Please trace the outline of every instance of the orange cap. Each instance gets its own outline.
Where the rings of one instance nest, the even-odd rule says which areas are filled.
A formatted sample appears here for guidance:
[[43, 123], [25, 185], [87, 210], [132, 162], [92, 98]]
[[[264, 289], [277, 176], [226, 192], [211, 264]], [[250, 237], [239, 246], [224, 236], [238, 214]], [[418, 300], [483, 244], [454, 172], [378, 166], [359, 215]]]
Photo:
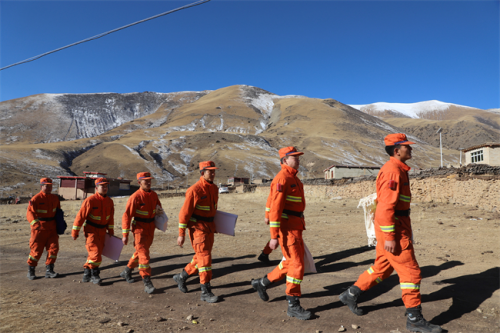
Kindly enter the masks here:
[[390, 134], [385, 137], [384, 140], [386, 146], [392, 146], [400, 144], [401, 145], [406, 145], [415, 144], [414, 142], [408, 141], [408, 140], [405, 134], [401, 133], [396, 133], [394, 134]]
[[212, 161], [204, 161], [199, 163], [199, 167], [200, 171], [207, 170], [215, 170], [219, 168], [215, 167], [215, 163]]
[[279, 153], [280, 159], [287, 156], [301, 155], [305, 154], [302, 152], [298, 152], [296, 148], [291, 146], [292, 147], [286, 147], [279, 150]]
[[143, 180], [152, 179], [151, 174], [148, 172], [142, 172], [137, 174], [137, 180]]
[[42, 185], [51, 184], [53, 183], [52, 180], [53, 179], [47, 178], [41, 178], [40, 180], [40, 184]]
[[105, 178], [97, 178], [95, 181], [95, 186], [109, 184], [108, 180]]

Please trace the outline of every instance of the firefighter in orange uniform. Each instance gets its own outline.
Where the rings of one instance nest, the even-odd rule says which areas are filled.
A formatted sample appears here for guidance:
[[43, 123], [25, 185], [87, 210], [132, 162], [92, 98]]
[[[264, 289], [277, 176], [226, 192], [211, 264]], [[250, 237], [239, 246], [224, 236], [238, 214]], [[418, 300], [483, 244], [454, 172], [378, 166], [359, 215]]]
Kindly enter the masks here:
[[271, 185], [269, 214], [271, 238], [269, 246], [273, 251], [278, 245], [278, 240], [286, 260], [281, 262], [272, 272], [259, 279], [252, 280], [251, 285], [258, 293], [260, 298], [265, 301], [270, 300], [266, 290], [269, 285], [286, 277], [286, 298], [288, 302], [287, 315], [302, 320], [307, 320], [311, 318], [311, 312], [307, 311], [301, 307], [299, 299], [301, 292], [300, 286], [304, 273], [304, 243], [302, 237], [302, 233], [305, 228], [305, 222], [303, 212], [305, 208], [305, 200], [302, 182], [296, 177], [300, 163], [299, 156], [304, 154], [293, 147], [287, 147], [279, 150], [281, 162], [281, 170], [274, 179]]
[[44, 247], [47, 252], [45, 278], [54, 278], [58, 276], [54, 271], [54, 264], [56, 260], [59, 248], [58, 237], [56, 229], [55, 215], [58, 208], [60, 209], [60, 202], [57, 195], [51, 194], [52, 190], [52, 181], [49, 177], [40, 179], [41, 191], [30, 200], [27, 211], [27, 219], [31, 225], [30, 250], [28, 261], [29, 269], [27, 277], [31, 280], [36, 279], [35, 269], [43, 253]]
[[349, 288], [338, 297], [355, 315], [363, 315], [363, 310], [357, 307], [357, 299], [360, 294], [388, 278], [395, 269], [399, 276], [402, 298], [406, 308], [407, 320], [406, 328], [412, 332], [441, 332], [442, 330], [439, 326], [431, 324], [423, 318], [421, 311], [421, 296], [420, 291], [421, 271], [415, 257], [412, 239], [412, 232], [410, 214], [411, 193], [408, 172], [410, 168], [405, 162], [412, 158], [412, 149], [410, 145], [415, 143], [408, 141], [405, 134], [398, 133], [386, 136], [384, 140], [390, 160], [386, 162], [379, 172], [376, 183], [377, 195], [377, 206], [375, 214], [375, 229], [377, 241], [376, 250], [376, 259], [373, 265], [368, 270], [361, 274], [355, 284]]
[[139, 266], [139, 272], [143, 280], [145, 291], [149, 294], [153, 293], [155, 289], [151, 281], [150, 252], [149, 250], [154, 238], [155, 226], [154, 220], [157, 212], [155, 207], [159, 206], [158, 214], [163, 212], [160, 201], [156, 193], [151, 190], [151, 174], [148, 172], [142, 172], [137, 174], [137, 179], [140, 186], [140, 189], [130, 196], [127, 202], [126, 209], [123, 215], [122, 222], [122, 240], [125, 246], [128, 244], [128, 237], [130, 230], [134, 235], [134, 246], [136, 250], [128, 263], [126, 268], [119, 274], [129, 283], [135, 282], [131, 275], [134, 268]]
[[184, 204], [179, 214], [179, 236], [177, 242], [179, 246], [183, 245], [185, 238], [185, 229], [189, 228], [189, 235], [195, 254], [191, 262], [187, 264], [180, 274], [173, 275], [173, 278], [182, 292], [187, 293], [186, 281], [191, 274], [199, 273], [202, 293], [200, 299], [209, 303], [214, 303], [218, 301], [218, 297], [212, 293], [210, 283], [212, 276], [212, 258], [211, 254], [214, 241], [215, 225], [213, 220], [217, 210], [218, 196], [218, 188], [213, 182], [216, 168], [214, 162], [210, 161], [198, 163], [201, 175], [199, 180], [187, 190]]
[[[270, 241], [269, 241], [264, 248], [258, 258], [258, 260], [269, 265], [271, 262], [269, 258], [269, 254], [273, 251], [270, 247]], [[268, 226], [269, 224], [269, 215], [271, 200], [271, 193], [270, 193], [267, 200], [266, 204], [265, 215], [265, 222]]]
[[78, 238], [82, 225], [84, 226], [84, 233], [86, 240], [86, 246], [88, 253], [88, 257], [86, 263], [82, 266], [84, 267], [83, 282], [87, 282], [91, 281], [95, 284], [101, 285], [100, 271], [99, 267], [102, 261], [102, 252], [104, 247], [106, 230], [109, 235], [114, 235], [114, 204], [111, 198], [107, 197], [108, 187], [109, 183], [106, 178], [97, 178], [95, 181], [96, 193], [87, 198], [83, 203], [77, 215], [72, 228], [72, 237], [75, 241]]

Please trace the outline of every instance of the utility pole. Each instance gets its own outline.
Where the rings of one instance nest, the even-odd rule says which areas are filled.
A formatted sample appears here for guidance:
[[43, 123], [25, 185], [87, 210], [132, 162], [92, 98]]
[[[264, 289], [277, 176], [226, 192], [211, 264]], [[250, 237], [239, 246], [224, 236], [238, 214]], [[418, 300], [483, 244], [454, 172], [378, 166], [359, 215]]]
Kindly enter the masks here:
[[438, 134], [439, 132], [440, 138], [440, 147], [441, 163], [441, 167], [443, 167], [443, 163], [442, 146], [442, 128], [440, 127], [437, 132]]
[[462, 151], [465, 149], [463, 148], [458, 148], [460, 152], [460, 168], [462, 165]]

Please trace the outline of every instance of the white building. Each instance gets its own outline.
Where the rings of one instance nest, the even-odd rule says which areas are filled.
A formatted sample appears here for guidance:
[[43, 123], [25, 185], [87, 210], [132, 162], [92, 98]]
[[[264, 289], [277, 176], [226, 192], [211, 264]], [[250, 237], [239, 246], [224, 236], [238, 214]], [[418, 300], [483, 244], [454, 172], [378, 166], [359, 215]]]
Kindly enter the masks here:
[[353, 166], [337, 165], [333, 165], [328, 168], [324, 170], [325, 179], [337, 179], [357, 177], [375, 175], [377, 175], [381, 167], [367, 166]]
[[479, 164], [487, 164], [493, 166], [500, 166], [500, 143], [490, 142], [468, 148], [464, 150], [465, 156], [465, 166], [472, 163]]

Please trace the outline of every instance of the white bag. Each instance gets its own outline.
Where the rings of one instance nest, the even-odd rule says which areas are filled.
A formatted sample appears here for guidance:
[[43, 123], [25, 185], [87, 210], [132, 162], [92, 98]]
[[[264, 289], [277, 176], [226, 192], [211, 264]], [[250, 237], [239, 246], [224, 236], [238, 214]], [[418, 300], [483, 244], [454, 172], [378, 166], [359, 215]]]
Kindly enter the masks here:
[[[317, 273], [317, 272], [314, 261], [314, 260], [312, 256], [304, 241], [304, 273]], [[284, 261], [286, 260], [285, 256], [283, 256], [282, 261]]]
[[376, 203], [377, 195], [378, 194], [374, 193], [370, 195], [361, 199], [360, 199], [359, 203], [357, 207], [358, 208], [362, 207], [364, 211], [365, 224], [368, 240], [368, 246], [376, 246], [377, 242], [375, 232], [374, 219], [376, 208]]
[[156, 228], [164, 232], [167, 230], [168, 220], [168, 218], [164, 210], [158, 205], [157, 204], [156, 211], [162, 210], [162, 213], [158, 214], [155, 215], [155, 224]]

